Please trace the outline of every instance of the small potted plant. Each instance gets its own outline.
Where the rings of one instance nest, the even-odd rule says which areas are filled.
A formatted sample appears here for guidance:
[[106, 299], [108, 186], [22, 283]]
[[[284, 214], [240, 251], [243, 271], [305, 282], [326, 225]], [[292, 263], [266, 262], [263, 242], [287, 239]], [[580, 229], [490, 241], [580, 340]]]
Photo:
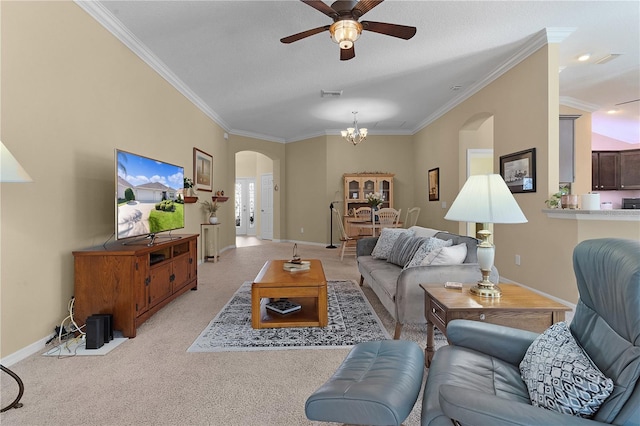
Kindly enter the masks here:
[[212, 224], [216, 224], [218, 223], [216, 213], [219, 207], [216, 201], [213, 202], [206, 200], [202, 202], [201, 201], [201, 206], [207, 217], [208, 222]]
[[187, 177], [184, 177], [183, 181], [184, 195], [184, 202], [187, 203], [195, 203], [198, 199], [196, 195], [195, 196], [194, 184], [193, 180]]
[[562, 186], [558, 192], [551, 195], [551, 198], [545, 201], [548, 208], [553, 209], [562, 208], [562, 201], [563, 197], [566, 197], [569, 193], [569, 188], [566, 186]]

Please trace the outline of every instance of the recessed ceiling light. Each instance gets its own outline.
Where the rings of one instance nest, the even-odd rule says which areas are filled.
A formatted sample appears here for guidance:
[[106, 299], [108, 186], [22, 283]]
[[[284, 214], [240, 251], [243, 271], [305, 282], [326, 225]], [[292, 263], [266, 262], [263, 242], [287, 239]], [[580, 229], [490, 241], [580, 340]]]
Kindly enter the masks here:
[[609, 114], [615, 114], [619, 112], [619, 109], [611, 109], [606, 112]]
[[566, 70], [566, 66], [560, 66], [559, 69], [559, 73], [561, 73], [565, 68]]
[[588, 60], [589, 58], [590, 60], [591, 54], [589, 53], [584, 53], [578, 57], [578, 61], [579, 61], [583, 62]]

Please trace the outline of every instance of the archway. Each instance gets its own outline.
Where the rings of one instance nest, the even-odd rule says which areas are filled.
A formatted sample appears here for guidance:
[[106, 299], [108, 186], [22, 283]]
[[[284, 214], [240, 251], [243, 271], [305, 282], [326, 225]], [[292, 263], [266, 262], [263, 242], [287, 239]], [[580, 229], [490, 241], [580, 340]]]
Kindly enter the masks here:
[[273, 239], [273, 223], [274, 219], [273, 204], [273, 184], [274, 164], [273, 160], [263, 154], [253, 151], [241, 151], [235, 153], [235, 179], [234, 202], [234, 216], [236, 235], [256, 236], [262, 239]]

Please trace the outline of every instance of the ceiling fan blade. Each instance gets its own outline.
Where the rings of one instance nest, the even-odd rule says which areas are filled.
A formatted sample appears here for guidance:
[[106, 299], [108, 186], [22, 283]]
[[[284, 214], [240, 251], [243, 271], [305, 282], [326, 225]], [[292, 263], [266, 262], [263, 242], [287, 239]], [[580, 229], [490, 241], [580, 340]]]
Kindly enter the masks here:
[[300, 0], [304, 3], [310, 6], [328, 16], [333, 19], [338, 16], [337, 12], [329, 6], [322, 1], [318, 0]]
[[382, 0], [361, 0], [353, 7], [352, 12], [355, 18], [358, 19], [366, 13], [384, 1]]
[[340, 60], [343, 61], [349, 60], [354, 58], [355, 56], [355, 46], [353, 46], [349, 49], [340, 49]]
[[416, 28], [411, 26], [407, 26], [395, 24], [384, 23], [380, 22], [366, 21], [362, 21], [363, 29], [374, 32], [399, 38], [407, 40], [412, 38], [416, 33]]
[[316, 28], [305, 31], [280, 39], [281, 42], [287, 44], [297, 41], [316, 34], [329, 30], [330, 24], [325, 26]]

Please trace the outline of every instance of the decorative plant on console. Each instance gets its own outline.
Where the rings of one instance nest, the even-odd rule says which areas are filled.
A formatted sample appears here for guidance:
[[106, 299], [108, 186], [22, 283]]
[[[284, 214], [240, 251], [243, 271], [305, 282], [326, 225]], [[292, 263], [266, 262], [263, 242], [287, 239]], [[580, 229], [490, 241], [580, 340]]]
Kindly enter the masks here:
[[561, 208], [561, 202], [562, 196], [568, 195], [570, 191], [570, 190], [566, 185], [560, 187], [558, 192], [551, 195], [551, 198], [546, 200], [545, 203], [546, 204], [548, 208], [553, 209]]
[[187, 203], [195, 203], [198, 199], [193, 188], [194, 184], [193, 180], [187, 177], [183, 177], [184, 197], [184, 202]]
[[203, 210], [207, 215], [208, 221], [212, 224], [216, 224], [217, 222], [217, 218], [216, 213], [219, 207], [217, 202], [212, 202], [207, 200], [200, 203]]

